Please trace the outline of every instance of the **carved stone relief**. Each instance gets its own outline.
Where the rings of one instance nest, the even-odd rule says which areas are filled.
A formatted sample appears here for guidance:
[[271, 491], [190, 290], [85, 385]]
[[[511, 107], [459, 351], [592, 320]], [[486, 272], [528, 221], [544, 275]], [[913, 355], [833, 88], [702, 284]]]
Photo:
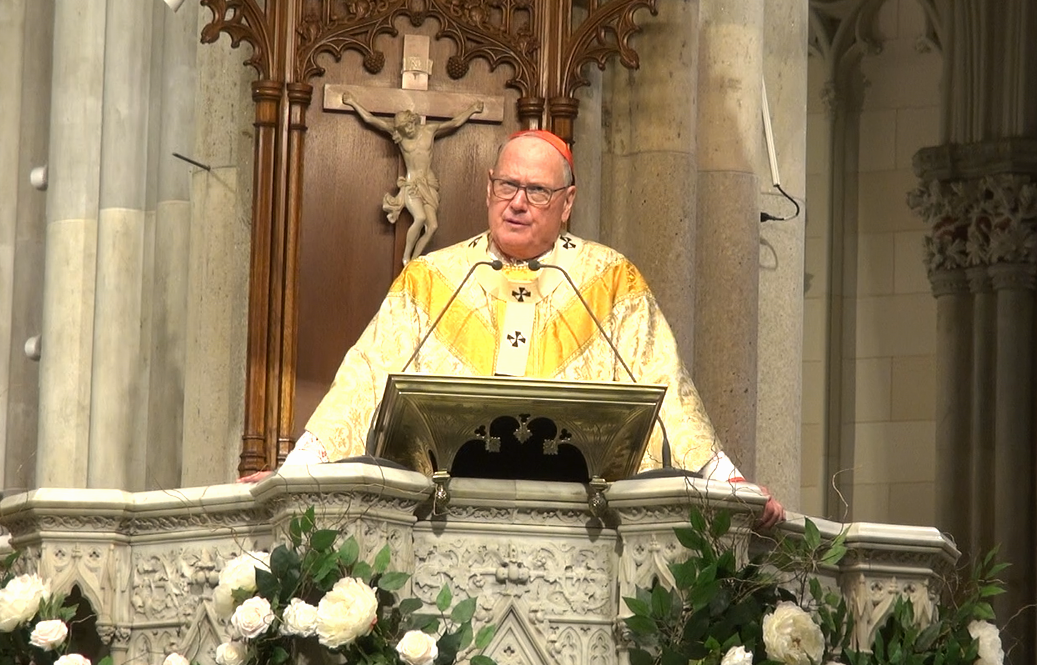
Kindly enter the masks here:
[[848, 606], [853, 613], [855, 621], [853, 643], [855, 648], [872, 644], [876, 632], [891, 611], [898, 596], [904, 596], [912, 601], [916, 620], [919, 625], [926, 625], [932, 621], [936, 592], [925, 579], [899, 579], [895, 576], [885, 577], [869, 577], [861, 573], [854, 576], [847, 576], [843, 581], [843, 592], [847, 599]]

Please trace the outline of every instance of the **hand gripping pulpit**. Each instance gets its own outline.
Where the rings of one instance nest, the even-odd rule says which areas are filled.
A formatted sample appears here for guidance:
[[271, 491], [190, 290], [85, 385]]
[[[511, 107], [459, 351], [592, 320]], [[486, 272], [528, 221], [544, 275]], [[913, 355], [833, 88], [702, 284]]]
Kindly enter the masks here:
[[600, 518], [608, 507], [603, 492], [607, 483], [632, 477], [638, 470], [661, 406], [666, 386], [607, 382], [580, 382], [508, 377], [466, 377], [411, 374], [391, 374], [369, 435], [367, 452], [427, 475], [437, 484], [432, 511], [439, 512], [449, 500], [448, 483], [452, 476], [513, 479], [588, 482], [591, 512]]

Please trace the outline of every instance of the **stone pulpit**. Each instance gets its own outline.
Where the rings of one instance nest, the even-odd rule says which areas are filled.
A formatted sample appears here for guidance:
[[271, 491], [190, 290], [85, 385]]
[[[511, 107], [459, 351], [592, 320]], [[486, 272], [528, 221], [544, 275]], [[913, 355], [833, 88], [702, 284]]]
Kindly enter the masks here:
[[[589, 512], [587, 486], [581, 483], [453, 478], [450, 503], [434, 516], [429, 509], [436, 485], [421, 473], [370, 464], [350, 463], [287, 468], [256, 485], [237, 484], [134, 493], [112, 490], [41, 489], [3, 499], [0, 523], [11, 532], [8, 544], [26, 553], [22, 563], [50, 579], [55, 591], [68, 592], [77, 587], [96, 613], [96, 631], [108, 644], [115, 663], [158, 664], [172, 650], [205, 664], [212, 663], [216, 645], [226, 640], [228, 626], [214, 613], [212, 593], [224, 563], [244, 550], [265, 550], [279, 543], [290, 519], [313, 505], [321, 525], [354, 536], [368, 559], [388, 542], [394, 568], [412, 573], [409, 586], [400, 592], [433, 604], [442, 584], [449, 584], [456, 600], [476, 597], [475, 629], [492, 622], [498, 629], [487, 653], [501, 665], [609, 665], [626, 662], [622, 617], [628, 612], [622, 599], [656, 580], [667, 584], [667, 565], [683, 553], [672, 528], [686, 523], [691, 505], [728, 508], [734, 515], [733, 545], [741, 551], [768, 543], [748, 529], [766, 499], [755, 487], [684, 478], [631, 479], [611, 483], [605, 491], [610, 509], [601, 520]], [[919, 612], [931, 607], [935, 576], [944, 573], [958, 554], [950, 542], [933, 528], [817, 522], [827, 538], [846, 528], [849, 553], [837, 567], [822, 572], [826, 582], [843, 589], [856, 616], [858, 636], [867, 638], [898, 593], [910, 596]], [[781, 528], [793, 533], [802, 530], [802, 520], [793, 518]]]

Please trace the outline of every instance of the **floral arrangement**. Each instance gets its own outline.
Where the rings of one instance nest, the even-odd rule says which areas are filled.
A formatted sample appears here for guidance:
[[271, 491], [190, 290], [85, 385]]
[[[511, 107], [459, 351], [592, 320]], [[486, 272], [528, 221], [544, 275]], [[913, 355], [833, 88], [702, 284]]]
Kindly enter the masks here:
[[387, 544], [369, 563], [359, 559], [359, 546], [352, 536], [336, 547], [339, 531], [316, 528], [313, 508], [289, 522], [289, 543], [276, 547], [270, 553], [248, 552], [226, 563], [213, 596], [216, 613], [229, 620], [233, 639], [216, 648], [217, 665], [274, 665], [290, 662], [299, 654], [322, 650], [343, 656], [350, 663], [425, 665], [449, 665], [469, 656], [471, 665], [495, 665], [492, 659], [479, 653], [490, 644], [496, 629], [489, 625], [474, 633], [471, 621], [476, 607], [474, 597], [455, 603], [451, 590], [445, 585], [438, 594], [434, 613], [421, 613], [424, 603], [416, 598], [396, 599], [395, 592], [405, 587], [410, 575], [389, 570], [391, 554]]
[[81, 655], [67, 653], [70, 631], [69, 623], [75, 615], [75, 607], [65, 606], [65, 598], [61, 595], [52, 593], [49, 584], [34, 573], [15, 576], [11, 571], [18, 553], [11, 553], [0, 564], [0, 663], [15, 665], [90, 665], [90, 661]]
[[624, 620], [634, 646], [630, 652], [630, 665], [911, 665], [1002, 665], [1004, 659], [999, 630], [992, 622], [995, 614], [986, 599], [1004, 591], [996, 576], [1007, 564], [994, 563], [995, 551], [976, 564], [969, 579], [950, 590], [927, 626], [916, 620], [911, 601], [900, 597], [877, 632], [870, 649], [856, 649], [851, 643], [854, 621], [841, 594], [824, 589], [817, 575], [822, 566], [837, 564], [846, 551], [843, 533], [825, 544], [815, 524], [807, 519], [802, 539], [783, 537], [771, 551], [741, 561], [723, 540], [731, 528], [731, 513], [715, 510], [709, 518], [697, 507], [691, 510], [689, 526], [675, 529], [675, 535], [689, 554], [686, 560], [670, 565], [673, 589], [657, 584], [650, 589], [637, 589], [636, 597], [623, 599], [632, 614]]
[[[336, 547], [340, 532], [316, 527], [313, 507], [289, 522], [289, 543], [277, 546], [270, 552], [245, 552], [225, 564], [213, 594], [214, 611], [229, 623], [232, 639], [218, 646], [214, 657], [218, 665], [276, 665], [295, 662], [300, 654], [311, 656], [321, 651], [342, 656], [346, 662], [374, 665], [451, 665], [465, 658], [472, 665], [495, 665], [494, 661], [481, 653], [493, 639], [496, 627], [487, 625], [474, 634], [472, 623], [477, 601], [471, 598], [456, 602], [448, 585], [439, 590], [433, 612], [421, 612], [425, 603], [412, 597], [397, 601], [396, 593], [408, 583], [409, 574], [389, 570], [391, 553], [386, 544], [369, 563], [360, 559], [358, 542], [351, 536]], [[16, 552], [0, 564], [0, 665], [91, 665], [89, 658], [68, 652], [70, 623], [77, 610], [35, 573], [14, 577], [10, 572]], [[176, 652], [166, 655], [163, 665], [194, 665]], [[111, 657], [104, 657], [96, 665], [112, 665]]]

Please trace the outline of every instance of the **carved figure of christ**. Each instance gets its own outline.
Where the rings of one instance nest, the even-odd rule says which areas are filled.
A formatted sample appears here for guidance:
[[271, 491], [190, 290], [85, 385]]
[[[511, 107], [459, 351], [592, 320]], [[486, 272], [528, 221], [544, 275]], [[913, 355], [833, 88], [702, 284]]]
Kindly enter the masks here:
[[[483, 98], [473, 95], [427, 91], [431, 62], [428, 58], [429, 37], [408, 34], [404, 39], [404, 67], [402, 89], [371, 88], [351, 85], [328, 85], [325, 89], [324, 110], [354, 110], [365, 123], [389, 135], [399, 147], [407, 172], [397, 179], [398, 191], [384, 195], [382, 207], [391, 223], [395, 223], [402, 209], [406, 208], [414, 219], [407, 232], [402, 261], [404, 265], [423, 252], [438, 227], [439, 183], [432, 169], [432, 153], [435, 139], [456, 129], [477, 114], [480, 121], [501, 122], [503, 115], [503, 98]], [[425, 122], [425, 116], [449, 118], [442, 122]], [[392, 120], [377, 117], [378, 114], [392, 114]]]

